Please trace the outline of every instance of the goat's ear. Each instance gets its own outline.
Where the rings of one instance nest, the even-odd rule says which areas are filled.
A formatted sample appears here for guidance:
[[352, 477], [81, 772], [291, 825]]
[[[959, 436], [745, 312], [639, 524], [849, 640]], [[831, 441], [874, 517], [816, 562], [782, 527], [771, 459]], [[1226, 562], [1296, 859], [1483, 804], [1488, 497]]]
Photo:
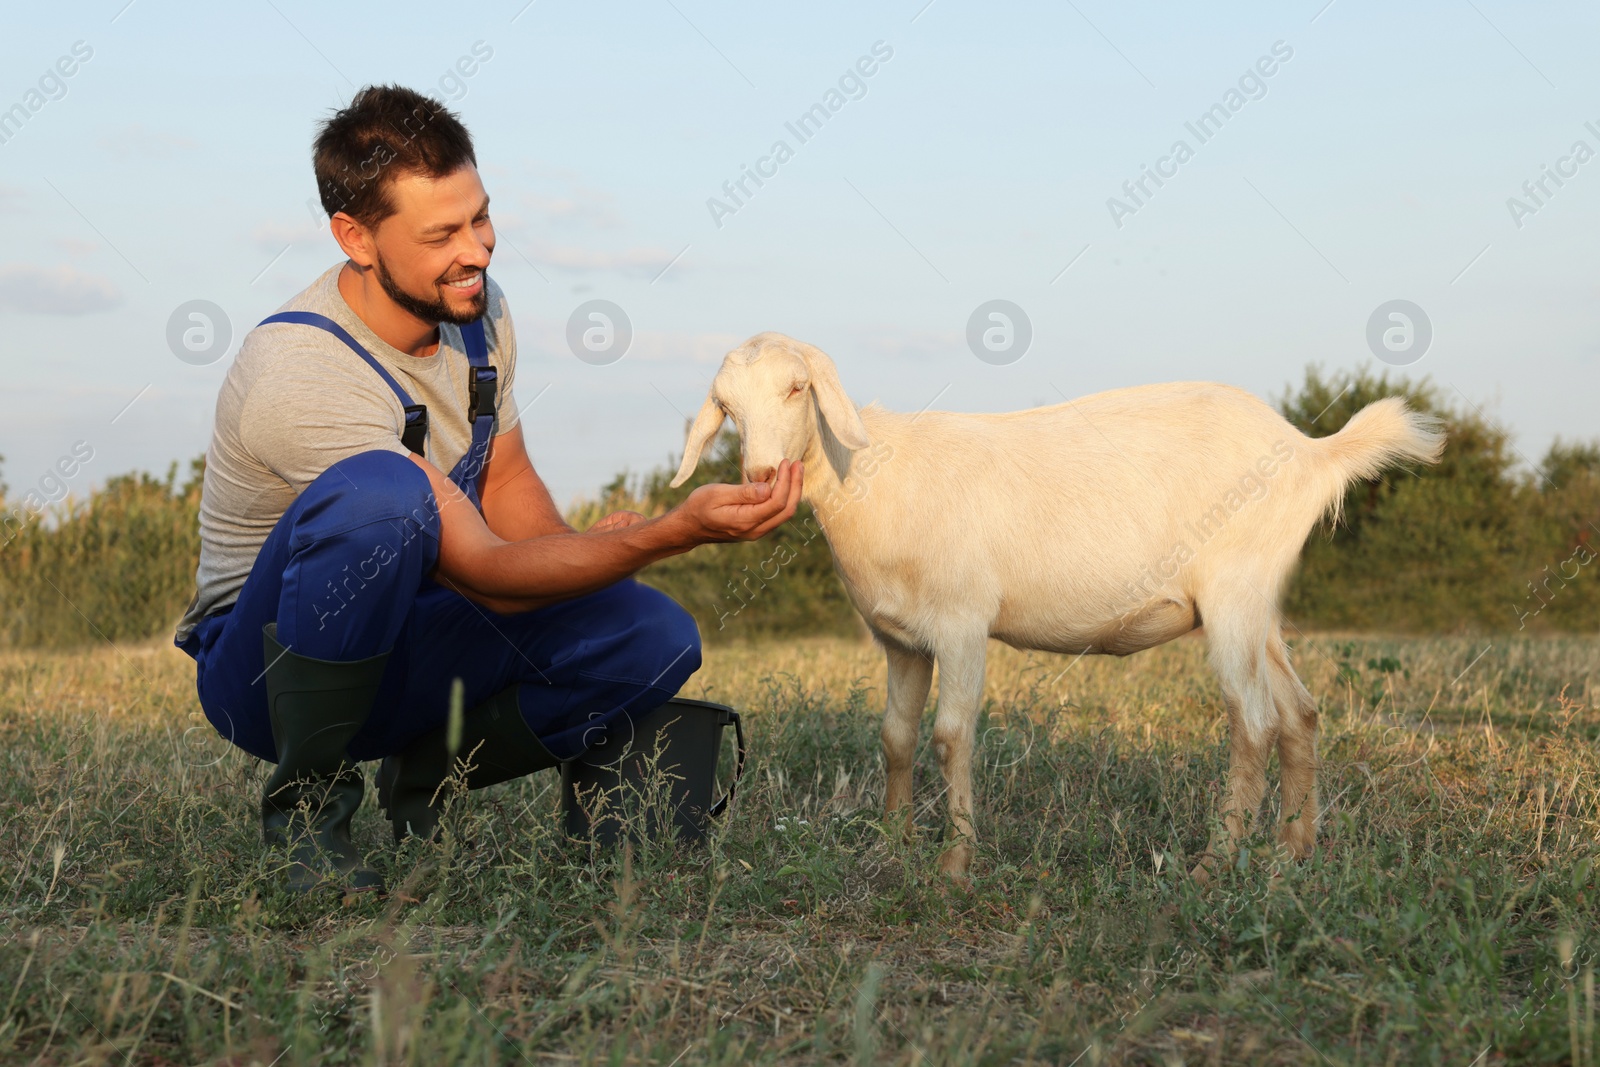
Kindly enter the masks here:
[[683, 484], [694, 472], [704, 448], [722, 426], [724, 419], [723, 410], [714, 398], [708, 396], [697, 415], [687, 434], [680, 468], [669, 486], [674, 488]]
[[820, 411], [832, 432], [841, 444], [852, 450], [861, 450], [871, 443], [855, 406], [840, 383], [834, 363], [828, 356], [815, 346], [797, 342], [810, 377], [811, 387]]

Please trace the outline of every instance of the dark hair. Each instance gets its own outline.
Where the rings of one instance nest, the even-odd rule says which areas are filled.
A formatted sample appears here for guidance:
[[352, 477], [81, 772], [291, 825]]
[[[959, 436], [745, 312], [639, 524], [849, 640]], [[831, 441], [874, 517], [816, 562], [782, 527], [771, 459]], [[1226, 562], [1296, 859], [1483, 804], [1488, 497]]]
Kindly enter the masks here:
[[341, 210], [367, 227], [374, 227], [396, 211], [385, 187], [398, 177], [418, 173], [438, 179], [468, 164], [476, 165], [470, 134], [457, 116], [436, 100], [400, 85], [361, 88], [346, 107], [335, 112], [321, 125], [313, 145], [313, 162], [320, 201], [330, 217]]

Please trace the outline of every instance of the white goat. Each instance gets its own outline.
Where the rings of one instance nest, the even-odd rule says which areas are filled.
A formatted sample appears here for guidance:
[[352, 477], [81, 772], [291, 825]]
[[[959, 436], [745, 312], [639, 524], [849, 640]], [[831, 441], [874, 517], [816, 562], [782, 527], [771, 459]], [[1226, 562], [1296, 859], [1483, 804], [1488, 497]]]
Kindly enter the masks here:
[[1291, 668], [1277, 607], [1283, 587], [1316, 520], [1338, 507], [1347, 485], [1402, 461], [1436, 463], [1445, 443], [1436, 421], [1392, 397], [1370, 404], [1334, 436], [1308, 439], [1263, 401], [1238, 388], [1198, 381], [1123, 388], [1048, 407], [1003, 414], [893, 413], [873, 404], [857, 411], [824, 352], [780, 334], [763, 332], [728, 353], [689, 432], [674, 487], [685, 481], [727, 415], [738, 429], [745, 478], [764, 481], [784, 458], [804, 461], [804, 498], [818, 514], [848, 595], [887, 654], [888, 692], [882, 735], [887, 764], [886, 809], [910, 818], [912, 761], [936, 659], [942, 678], [933, 738], [944, 776], [955, 839], [939, 860], [946, 874], [965, 875], [973, 853], [971, 763], [990, 636], [1016, 647], [1072, 654], [1131, 655], [1205, 625], [1209, 656], [1226, 700], [1231, 752], [1221, 837], [1194, 871], [1204, 878], [1213, 859], [1228, 856], [1261, 807], [1270, 745], [1277, 741], [1282, 777], [1282, 841], [1296, 858], [1310, 854], [1316, 841], [1317, 706]]

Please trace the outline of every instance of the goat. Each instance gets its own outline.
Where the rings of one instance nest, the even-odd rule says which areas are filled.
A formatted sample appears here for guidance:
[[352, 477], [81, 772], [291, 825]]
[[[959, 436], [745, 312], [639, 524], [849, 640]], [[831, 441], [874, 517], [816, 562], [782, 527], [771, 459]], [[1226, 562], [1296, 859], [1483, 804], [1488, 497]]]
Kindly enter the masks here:
[[974, 841], [971, 766], [989, 637], [1021, 649], [1126, 656], [1203, 626], [1229, 718], [1230, 760], [1220, 831], [1192, 873], [1202, 881], [1247, 832], [1262, 805], [1269, 748], [1278, 745], [1282, 791], [1281, 843], [1298, 859], [1315, 850], [1318, 705], [1292, 670], [1278, 610], [1280, 594], [1313, 525], [1327, 513], [1336, 521], [1345, 487], [1400, 462], [1437, 463], [1445, 443], [1439, 422], [1392, 397], [1369, 404], [1332, 437], [1309, 439], [1257, 396], [1215, 383], [1182, 382], [1117, 389], [1046, 407], [995, 415], [926, 411], [912, 416], [850, 402], [826, 353], [778, 333], [761, 333], [727, 354], [691, 427], [673, 487], [683, 484], [727, 416], [737, 427], [744, 478], [766, 481], [783, 459], [804, 461], [804, 497], [819, 518], [847, 593], [887, 657], [888, 689], [881, 734], [886, 758], [886, 809], [910, 828], [912, 762], [936, 660], [942, 679], [932, 738], [946, 783], [953, 839], [938, 861], [943, 872], [960, 878], [970, 870]]

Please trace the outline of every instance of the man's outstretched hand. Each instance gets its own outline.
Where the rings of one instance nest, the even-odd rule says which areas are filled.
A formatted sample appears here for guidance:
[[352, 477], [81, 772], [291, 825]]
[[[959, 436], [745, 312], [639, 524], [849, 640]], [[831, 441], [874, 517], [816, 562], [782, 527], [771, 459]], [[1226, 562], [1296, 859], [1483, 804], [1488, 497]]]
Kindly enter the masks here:
[[759, 539], [791, 518], [800, 502], [803, 482], [803, 463], [783, 459], [770, 481], [740, 484], [709, 484], [697, 487], [675, 511], [685, 524], [695, 543], [749, 541]]
[[624, 511], [612, 513], [581, 534], [568, 528], [542, 535], [512, 539], [496, 533], [457, 487], [431, 464], [413, 456], [425, 472], [441, 506], [440, 556], [437, 573], [453, 588], [481, 606], [502, 614], [528, 611], [602, 589], [656, 561], [713, 542], [752, 541], [764, 536], [794, 516], [802, 495], [803, 464], [784, 460], [768, 481], [741, 485], [711, 484], [697, 488], [677, 507], [655, 519]]

